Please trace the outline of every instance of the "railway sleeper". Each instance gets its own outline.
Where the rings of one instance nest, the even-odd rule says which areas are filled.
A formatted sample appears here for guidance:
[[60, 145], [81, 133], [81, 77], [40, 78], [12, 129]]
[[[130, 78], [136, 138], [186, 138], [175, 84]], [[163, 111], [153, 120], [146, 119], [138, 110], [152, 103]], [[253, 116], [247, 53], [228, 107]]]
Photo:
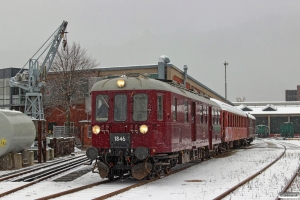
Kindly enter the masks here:
[[159, 163], [155, 163], [155, 166], [169, 166], [170, 164], [171, 163], [160, 162]]

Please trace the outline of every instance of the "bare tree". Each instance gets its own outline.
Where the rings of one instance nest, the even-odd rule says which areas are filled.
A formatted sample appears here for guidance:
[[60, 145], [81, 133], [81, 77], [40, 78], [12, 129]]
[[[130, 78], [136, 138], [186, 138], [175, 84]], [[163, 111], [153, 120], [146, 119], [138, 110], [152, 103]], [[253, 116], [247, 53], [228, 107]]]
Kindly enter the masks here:
[[65, 114], [67, 126], [71, 125], [70, 124], [70, 118], [71, 114], [70, 109], [75, 105], [80, 103], [84, 103], [85, 97], [89, 96], [88, 95], [88, 79], [91, 75], [93, 73], [93, 69], [99, 65], [95, 60], [88, 56], [85, 49], [81, 48], [81, 46], [77, 44], [73, 43], [71, 47], [67, 45], [64, 50], [62, 47], [57, 53], [52, 65], [50, 74], [48, 76], [47, 85], [44, 89], [44, 109], [52, 108], [49, 110], [58, 109], [64, 114]]

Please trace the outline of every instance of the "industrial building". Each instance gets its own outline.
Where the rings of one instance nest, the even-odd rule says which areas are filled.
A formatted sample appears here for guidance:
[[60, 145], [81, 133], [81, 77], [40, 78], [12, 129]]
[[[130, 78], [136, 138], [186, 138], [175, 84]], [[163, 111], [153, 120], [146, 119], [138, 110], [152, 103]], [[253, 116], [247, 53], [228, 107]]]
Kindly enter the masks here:
[[280, 134], [280, 127], [283, 123], [288, 122], [292, 122], [294, 126], [295, 134], [300, 135], [300, 101], [281, 101], [283, 102], [275, 101], [271, 101], [269, 102], [233, 102], [236, 106], [246, 112], [251, 114], [251, 115], [255, 116], [256, 120], [256, 125], [265, 125], [269, 127], [269, 133], [271, 136], [275, 134], [277, 135]]
[[16, 87], [10, 87], [9, 81], [11, 77], [15, 76], [22, 69], [18, 68], [7, 68], [3, 69], [0, 69], [0, 108], [12, 110], [24, 111], [25, 99], [25, 93], [26, 93], [23, 89]]
[[300, 85], [297, 85], [297, 90], [285, 90], [285, 100], [288, 101], [300, 101]]

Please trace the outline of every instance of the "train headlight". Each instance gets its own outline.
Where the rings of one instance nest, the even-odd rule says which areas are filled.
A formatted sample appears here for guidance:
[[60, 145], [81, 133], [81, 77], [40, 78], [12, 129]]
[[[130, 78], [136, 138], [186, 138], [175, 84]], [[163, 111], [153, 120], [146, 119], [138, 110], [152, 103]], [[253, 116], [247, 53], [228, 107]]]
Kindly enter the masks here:
[[123, 87], [125, 86], [125, 80], [123, 79], [118, 79], [117, 82], [118, 87], [122, 88]]
[[141, 125], [139, 129], [139, 131], [143, 134], [147, 133], [148, 131], [148, 126], [146, 125]]
[[100, 131], [100, 127], [97, 125], [96, 125], [92, 127], [92, 131], [94, 134], [98, 134]]

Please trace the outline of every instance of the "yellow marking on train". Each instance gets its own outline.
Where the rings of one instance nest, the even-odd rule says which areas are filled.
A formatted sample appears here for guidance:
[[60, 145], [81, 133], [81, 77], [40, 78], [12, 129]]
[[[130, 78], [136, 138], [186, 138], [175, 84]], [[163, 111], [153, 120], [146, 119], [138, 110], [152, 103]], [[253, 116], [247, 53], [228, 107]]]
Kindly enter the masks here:
[[1, 139], [0, 142], [0, 147], [2, 147], [6, 145], [7, 145], [7, 141], [5, 139]]

